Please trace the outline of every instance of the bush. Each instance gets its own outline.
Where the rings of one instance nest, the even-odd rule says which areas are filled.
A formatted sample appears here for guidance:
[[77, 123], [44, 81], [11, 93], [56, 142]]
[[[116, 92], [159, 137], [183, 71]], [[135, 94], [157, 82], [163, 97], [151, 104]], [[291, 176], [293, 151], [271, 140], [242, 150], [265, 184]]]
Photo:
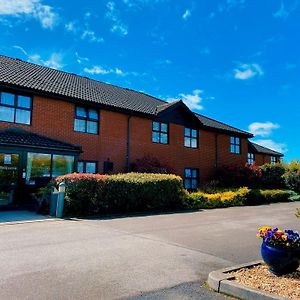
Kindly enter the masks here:
[[236, 190], [221, 192], [211, 194], [202, 192], [189, 193], [186, 197], [185, 206], [190, 209], [213, 208], [217, 208], [235, 206], [241, 206], [245, 204], [247, 200], [247, 196], [250, 191], [247, 187], [243, 187]]
[[112, 175], [108, 177], [105, 187], [105, 197], [112, 210], [118, 212], [138, 211], [155, 210], [161, 210], [177, 208], [181, 207], [184, 194], [184, 190], [181, 177], [173, 175], [137, 173], [129, 173], [127, 174]]
[[218, 169], [215, 174], [214, 179], [218, 181], [221, 187], [234, 187], [238, 188], [240, 187], [247, 186], [252, 188], [254, 187], [258, 187], [259, 185], [261, 174], [260, 168], [259, 168], [254, 165], [250, 165], [246, 164], [245, 166], [234, 165], [230, 165], [224, 166]]
[[262, 188], [273, 189], [280, 189], [285, 187], [285, 183], [283, 178], [284, 172], [285, 174], [285, 169], [283, 165], [279, 163], [275, 164], [266, 164], [262, 166], [261, 167], [261, 186]]
[[158, 158], [148, 155], [147, 155], [139, 159], [138, 159], [131, 165], [131, 169], [133, 172], [142, 173], [151, 173], [170, 174], [175, 174], [175, 170], [171, 167], [165, 163], [162, 163]]
[[65, 180], [66, 186], [65, 211], [66, 215], [87, 215], [108, 212], [112, 212], [121, 213], [135, 211], [158, 210], [163, 210], [183, 207], [182, 203], [184, 195], [184, 190], [182, 180], [180, 177], [173, 175], [159, 174], [129, 173], [127, 174], [112, 175], [86, 174], [70, 174], [56, 178], [56, 185]]
[[288, 188], [300, 194], [300, 163], [299, 161], [295, 161], [286, 166], [286, 172], [283, 177]]
[[104, 190], [104, 185], [107, 178], [107, 175], [91, 174], [80, 174], [75, 173], [61, 176], [60, 176], [55, 179], [55, 182], [58, 188], [59, 183], [63, 181], [66, 183], [65, 212], [66, 215], [87, 215], [104, 211], [107, 209], [108, 204], [105, 202], [103, 190]]

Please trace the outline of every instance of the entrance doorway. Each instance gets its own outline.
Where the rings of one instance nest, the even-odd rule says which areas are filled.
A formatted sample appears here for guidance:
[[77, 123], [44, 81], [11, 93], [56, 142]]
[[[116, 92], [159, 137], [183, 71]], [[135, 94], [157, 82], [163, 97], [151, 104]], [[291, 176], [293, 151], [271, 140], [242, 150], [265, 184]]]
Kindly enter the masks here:
[[13, 203], [14, 196], [16, 189], [18, 185], [20, 169], [20, 155], [15, 153], [5, 153], [1, 152], [0, 155], [0, 207], [7, 206]]

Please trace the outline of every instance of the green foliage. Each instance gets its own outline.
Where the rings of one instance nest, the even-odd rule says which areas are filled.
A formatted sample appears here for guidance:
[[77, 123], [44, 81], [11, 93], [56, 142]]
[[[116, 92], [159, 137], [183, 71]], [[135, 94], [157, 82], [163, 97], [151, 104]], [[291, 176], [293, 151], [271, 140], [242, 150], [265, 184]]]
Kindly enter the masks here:
[[287, 165], [286, 168], [286, 172], [283, 177], [283, 178], [287, 187], [296, 192], [300, 194], [300, 162], [298, 161], [294, 161]]
[[126, 174], [112, 175], [107, 176], [90, 174], [71, 174], [59, 177], [55, 180], [57, 185], [64, 180], [66, 184], [66, 195], [65, 210], [67, 215], [87, 215], [106, 212], [125, 212], [155, 210], [163, 210], [177, 208], [181, 207], [184, 194], [184, 190], [182, 180], [180, 177], [174, 175], [158, 174], [130, 173]]
[[106, 205], [104, 201], [104, 193], [103, 193], [105, 181], [108, 176], [96, 174], [77, 174], [75, 173], [57, 177], [55, 180], [58, 189], [59, 183], [63, 181], [66, 183], [65, 212], [68, 215], [73, 215], [77, 216], [84, 215], [89, 215], [105, 209]]
[[191, 209], [219, 208], [226, 207], [234, 206], [253, 205], [257, 205], [267, 203], [271, 203], [292, 201], [291, 196], [294, 194], [290, 191], [282, 190], [264, 190], [254, 189], [250, 190], [249, 188], [245, 187], [244, 188], [234, 189], [226, 191], [220, 192], [210, 193], [206, 193], [201, 191], [187, 194], [185, 201], [185, 207]]
[[235, 206], [241, 206], [245, 204], [247, 200], [247, 195], [251, 192], [247, 187], [243, 187], [233, 191], [228, 191], [213, 193], [212, 194], [208, 193], [201, 192], [189, 193], [186, 197], [185, 203], [185, 207], [192, 209], [211, 208], [217, 208]]
[[272, 189], [278, 189], [283, 188], [285, 187], [285, 183], [283, 177], [282, 177], [285, 173], [285, 167], [280, 163], [276, 163], [278, 164], [266, 164], [260, 167], [261, 171], [261, 182], [260, 186], [263, 188]]

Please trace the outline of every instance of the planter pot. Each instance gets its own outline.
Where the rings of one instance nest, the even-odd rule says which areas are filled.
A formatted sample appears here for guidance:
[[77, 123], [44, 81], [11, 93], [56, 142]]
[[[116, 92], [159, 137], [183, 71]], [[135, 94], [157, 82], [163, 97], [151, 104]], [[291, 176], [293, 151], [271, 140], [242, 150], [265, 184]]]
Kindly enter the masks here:
[[289, 249], [277, 248], [270, 246], [265, 243], [262, 243], [261, 250], [261, 254], [264, 261], [269, 267], [269, 271], [276, 275], [283, 275], [291, 273], [297, 270], [299, 266], [300, 257], [300, 253], [299, 249]]

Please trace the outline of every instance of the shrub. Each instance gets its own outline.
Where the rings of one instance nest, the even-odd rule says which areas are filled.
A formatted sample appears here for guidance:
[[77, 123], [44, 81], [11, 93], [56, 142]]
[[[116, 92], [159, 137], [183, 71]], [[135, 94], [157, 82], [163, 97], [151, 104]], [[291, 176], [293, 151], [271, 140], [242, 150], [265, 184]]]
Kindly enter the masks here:
[[217, 208], [233, 206], [241, 206], [245, 204], [247, 200], [247, 196], [250, 191], [247, 187], [243, 187], [236, 190], [220, 192], [211, 194], [202, 192], [189, 193], [186, 197], [185, 206], [190, 209], [213, 208]]
[[251, 187], [257, 187], [259, 184], [261, 173], [260, 169], [254, 165], [250, 165], [246, 164], [245, 166], [235, 165], [225, 165], [218, 169], [214, 177], [215, 181], [216, 179], [222, 187], [237, 187], [237, 188], [245, 186]]
[[263, 198], [264, 202], [268, 203], [283, 202], [287, 202], [290, 200], [291, 192], [286, 190], [261, 190], [261, 194]]
[[288, 188], [289, 188], [297, 193], [300, 193], [300, 162], [298, 161], [294, 161], [287, 165], [286, 168], [286, 172], [283, 177]]
[[277, 189], [284, 188], [285, 184], [284, 180], [282, 176], [284, 175], [285, 171], [285, 169], [283, 165], [279, 163], [275, 164], [266, 164], [262, 166], [261, 167], [261, 187], [271, 189]]
[[107, 178], [107, 175], [91, 174], [69, 174], [62, 176], [57, 177], [55, 180], [56, 185], [58, 186], [60, 182], [64, 181], [66, 184], [65, 211], [65, 214], [70, 215], [87, 215], [103, 211], [108, 208], [108, 204], [105, 201], [103, 191], [105, 182]]
[[147, 155], [137, 160], [131, 165], [131, 169], [133, 172], [144, 173], [151, 173], [170, 174], [175, 174], [175, 170], [167, 164], [162, 162], [157, 158], [149, 155]]
[[173, 175], [137, 173], [129, 173], [127, 174], [112, 175], [108, 177], [105, 187], [105, 196], [106, 200], [109, 204], [112, 211], [123, 212], [134, 211], [157, 210], [161, 210], [177, 208], [181, 207], [184, 194], [183, 184], [181, 177]]

